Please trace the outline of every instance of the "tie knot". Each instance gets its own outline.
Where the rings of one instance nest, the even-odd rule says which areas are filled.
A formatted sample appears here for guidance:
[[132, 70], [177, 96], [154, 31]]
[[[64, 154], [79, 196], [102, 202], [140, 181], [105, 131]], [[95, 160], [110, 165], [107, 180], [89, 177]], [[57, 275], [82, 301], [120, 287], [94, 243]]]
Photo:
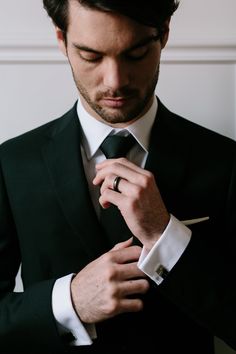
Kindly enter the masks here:
[[114, 158], [125, 157], [128, 152], [132, 147], [135, 143], [135, 139], [132, 135], [132, 134], [127, 135], [129, 136], [109, 135], [107, 136], [102, 143], [100, 147], [100, 148], [106, 157], [107, 158]]

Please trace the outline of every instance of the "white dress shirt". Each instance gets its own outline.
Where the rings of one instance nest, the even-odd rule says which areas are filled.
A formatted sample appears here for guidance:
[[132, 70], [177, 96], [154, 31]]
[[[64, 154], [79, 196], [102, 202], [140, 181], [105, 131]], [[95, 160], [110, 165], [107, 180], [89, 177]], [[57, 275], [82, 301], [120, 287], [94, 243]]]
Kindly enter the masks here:
[[[96, 164], [103, 161], [105, 157], [99, 147], [105, 138], [110, 134], [114, 134], [125, 135], [132, 134], [137, 142], [126, 157], [140, 167], [144, 168], [148, 154], [149, 140], [152, 126], [155, 119], [158, 119], [158, 104], [155, 98], [151, 107], [145, 115], [124, 129], [114, 128], [93, 118], [85, 109], [80, 100], [78, 100], [77, 111], [82, 129], [82, 139], [81, 150], [85, 173], [87, 179], [91, 197], [95, 210], [99, 216], [100, 207], [98, 202], [99, 194], [99, 186], [95, 187], [92, 182], [95, 176], [95, 168]], [[171, 215], [169, 223], [161, 237], [149, 252], [143, 247], [140, 258], [138, 262], [138, 267], [157, 284], [159, 285], [181, 256], [190, 241], [191, 235], [190, 229], [172, 215]], [[96, 330], [95, 325], [86, 325], [81, 322], [72, 305], [71, 300], [70, 285], [73, 274], [57, 279], [54, 286], [52, 297], [52, 305], [53, 311], [60, 333], [71, 332], [76, 339], [70, 345], [89, 345], [96, 336]]]

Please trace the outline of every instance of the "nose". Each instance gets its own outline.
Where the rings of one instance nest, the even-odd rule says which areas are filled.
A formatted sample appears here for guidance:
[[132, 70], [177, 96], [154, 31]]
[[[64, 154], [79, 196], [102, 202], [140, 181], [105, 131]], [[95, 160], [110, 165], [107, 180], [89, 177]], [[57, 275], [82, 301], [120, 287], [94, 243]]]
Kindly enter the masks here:
[[129, 85], [129, 74], [127, 68], [123, 63], [118, 60], [114, 60], [112, 59], [103, 64], [105, 65], [104, 66], [103, 81], [104, 86], [114, 91], [120, 89]]

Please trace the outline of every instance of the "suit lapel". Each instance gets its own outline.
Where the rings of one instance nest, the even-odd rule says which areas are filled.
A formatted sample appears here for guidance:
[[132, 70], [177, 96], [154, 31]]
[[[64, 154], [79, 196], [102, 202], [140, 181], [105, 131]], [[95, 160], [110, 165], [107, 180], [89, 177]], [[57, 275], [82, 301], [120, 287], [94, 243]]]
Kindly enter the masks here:
[[180, 199], [181, 187], [184, 184], [186, 176], [186, 164], [189, 154], [187, 140], [179, 124], [180, 117], [176, 117], [176, 115], [167, 110], [159, 100], [158, 111], [152, 131], [150, 140], [149, 153], [145, 168], [151, 171], [155, 176], [157, 184], [163, 199], [169, 211], [174, 212], [176, 216], [178, 216], [179, 210], [179, 204], [177, 208], [177, 203]]
[[80, 147], [80, 128], [75, 106], [74, 108], [58, 121], [53, 130], [49, 132], [50, 138], [49, 143], [44, 146], [43, 151], [44, 159], [47, 165], [51, 181], [55, 195], [66, 218], [73, 230], [77, 239], [81, 242], [90, 259], [94, 259], [104, 252], [106, 248], [101, 234], [99, 224], [89, 194], [86, 178], [84, 174], [83, 166]]

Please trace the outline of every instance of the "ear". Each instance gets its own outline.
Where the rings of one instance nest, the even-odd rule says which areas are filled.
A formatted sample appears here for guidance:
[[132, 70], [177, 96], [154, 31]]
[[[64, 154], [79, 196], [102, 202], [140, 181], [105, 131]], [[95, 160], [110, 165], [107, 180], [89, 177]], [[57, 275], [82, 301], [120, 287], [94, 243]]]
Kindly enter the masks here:
[[170, 17], [164, 24], [163, 28], [163, 32], [161, 40], [161, 49], [163, 49], [166, 45], [168, 41], [170, 29]]
[[56, 27], [55, 26], [56, 36], [59, 48], [64, 55], [67, 56], [67, 51], [66, 40], [63, 32], [60, 28]]

